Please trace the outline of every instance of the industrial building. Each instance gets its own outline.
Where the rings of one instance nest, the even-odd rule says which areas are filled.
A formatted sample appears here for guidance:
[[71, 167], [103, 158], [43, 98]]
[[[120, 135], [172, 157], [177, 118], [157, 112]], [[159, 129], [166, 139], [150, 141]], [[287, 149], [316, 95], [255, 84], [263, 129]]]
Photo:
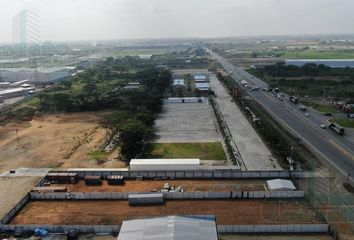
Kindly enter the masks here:
[[164, 104], [171, 103], [202, 103], [206, 102], [206, 99], [203, 97], [185, 97], [183, 98], [168, 98], [163, 100]]
[[44, 68], [40, 67], [38, 68], [4, 68], [0, 69], [0, 80], [8, 82], [17, 82], [22, 80], [27, 79], [29, 83], [38, 84], [49, 84], [68, 79], [74, 71], [76, 69], [73, 67], [62, 67]]
[[21, 97], [29, 95], [31, 91], [33, 92], [35, 88], [31, 87], [25, 87], [27, 88], [19, 87], [17, 88], [12, 88], [8, 89], [0, 90], [0, 97], [1, 95], [3, 99], [7, 99], [12, 98]]
[[207, 81], [207, 76], [205, 75], [194, 75], [194, 81], [197, 83], [203, 83]]
[[198, 81], [195, 85], [196, 89], [200, 91], [209, 91], [210, 88], [209, 83], [198, 83]]
[[137, 194], [129, 194], [128, 197], [128, 201], [129, 205], [137, 205], [156, 204], [163, 204], [164, 202], [163, 193], [141, 193]]
[[282, 179], [275, 179], [271, 180], [267, 180], [267, 187], [269, 191], [292, 191], [296, 190], [296, 188], [292, 182], [293, 181]]
[[123, 222], [118, 238], [118, 240], [142, 240], [153, 239], [190, 240], [218, 240], [218, 235], [215, 220], [205, 218], [172, 216], [165, 217], [153, 218], [147, 219], [143, 219], [124, 221]]
[[198, 159], [132, 159], [130, 162], [130, 169], [133, 171], [142, 171], [159, 170], [163, 171], [186, 170], [198, 170], [200, 166], [200, 160]]

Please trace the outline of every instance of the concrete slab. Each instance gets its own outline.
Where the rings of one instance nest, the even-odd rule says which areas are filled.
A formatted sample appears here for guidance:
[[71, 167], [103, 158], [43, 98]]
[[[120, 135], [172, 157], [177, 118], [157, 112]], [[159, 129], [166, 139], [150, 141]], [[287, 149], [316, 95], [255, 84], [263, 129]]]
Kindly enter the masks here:
[[23, 199], [26, 195], [35, 185], [39, 180], [40, 182], [41, 177], [5, 177], [1, 176], [0, 179], [0, 184], [1, 188], [0, 193], [0, 219], [2, 219], [17, 203]]
[[215, 99], [230, 131], [237, 146], [247, 170], [280, 170], [281, 168], [273, 158], [271, 153], [241, 111], [234, 102], [231, 101], [232, 99], [222, 84], [216, 78], [215, 74], [210, 74], [210, 86], [217, 96]]
[[156, 126], [158, 138], [156, 142], [162, 143], [181, 142], [216, 142], [220, 141], [220, 137], [218, 136], [212, 116], [212, 111], [208, 102], [204, 103], [166, 104], [163, 107], [163, 112], [161, 113], [156, 121]]

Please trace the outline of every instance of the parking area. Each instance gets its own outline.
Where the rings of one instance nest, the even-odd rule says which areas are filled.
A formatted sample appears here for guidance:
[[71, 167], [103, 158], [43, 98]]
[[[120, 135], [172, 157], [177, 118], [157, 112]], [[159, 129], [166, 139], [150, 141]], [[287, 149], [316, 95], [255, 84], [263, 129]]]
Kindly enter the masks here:
[[157, 138], [156, 142], [161, 143], [173, 143], [196, 142], [216, 142], [220, 141], [213, 118], [212, 112], [208, 102], [203, 103], [173, 103], [164, 104], [162, 113], [159, 116], [156, 121]]

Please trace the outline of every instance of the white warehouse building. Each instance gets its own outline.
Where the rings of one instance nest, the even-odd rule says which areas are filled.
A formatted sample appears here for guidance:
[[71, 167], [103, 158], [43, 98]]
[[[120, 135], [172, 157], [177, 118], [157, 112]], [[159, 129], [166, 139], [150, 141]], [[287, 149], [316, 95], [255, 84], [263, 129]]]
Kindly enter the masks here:
[[180, 171], [189, 170], [198, 170], [200, 166], [200, 160], [198, 159], [132, 159], [130, 162], [130, 169], [133, 171], [169, 171], [182, 170]]

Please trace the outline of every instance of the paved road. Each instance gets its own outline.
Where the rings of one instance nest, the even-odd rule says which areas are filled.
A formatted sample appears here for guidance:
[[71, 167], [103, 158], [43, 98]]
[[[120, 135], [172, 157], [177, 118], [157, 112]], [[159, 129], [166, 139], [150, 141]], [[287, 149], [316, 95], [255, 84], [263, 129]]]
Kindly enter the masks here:
[[[273, 96], [269, 93], [262, 91], [249, 91], [249, 95], [265, 108], [273, 117], [290, 130], [297, 136], [302, 139], [304, 143], [308, 145], [310, 149], [327, 161], [346, 177], [349, 173], [353, 181], [354, 173], [354, 148], [353, 141], [345, 137], [341, 137], [328, 130], [321, 129], [319, 126], [320, 120], [310, 115], [309, 118], [305, 117], [303, 112], [299, 111], [295, 105], [291, 107], [290, 103], [286, 102], [288, 100], [281, 101]], [[225, 69], [228, 73], [232, 72], [232, 76], [238, 84], [242, 80], [246, 80], [250, 84], [261, 88], [265, 88], [269, 87], [266, 83], [241, 69], [231, 64], [220, 56], [210, 51], [211, 56], [217, 60]]]
[[215, 92], [217, 97], [215, 99], [226, 123], [229, 129], [247, 170], [280, 170], [281, 168], [273, 158], [269, 150], [257, 134], [251, 125], [237, 106], [237, 105], [232, 102], [232, 98], [225, 89], [223, 85], [217, 79], [214, 74], [210, 74], [210, 86]]

